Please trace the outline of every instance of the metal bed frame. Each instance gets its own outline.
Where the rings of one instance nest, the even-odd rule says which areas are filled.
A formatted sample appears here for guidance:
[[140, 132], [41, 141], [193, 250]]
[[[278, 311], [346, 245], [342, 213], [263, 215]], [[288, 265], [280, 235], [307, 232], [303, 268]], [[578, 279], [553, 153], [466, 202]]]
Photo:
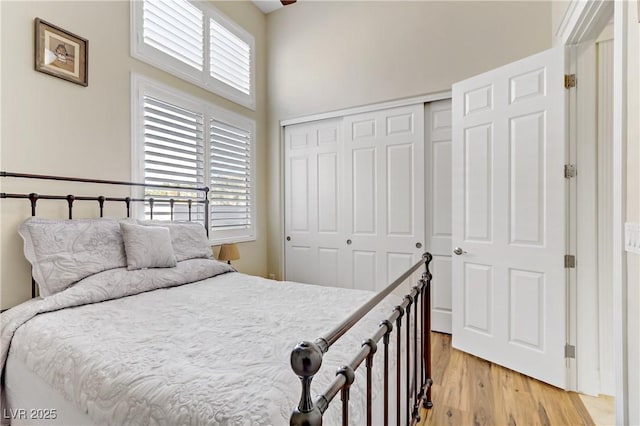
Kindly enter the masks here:
[[[384, 426], [389, 425], [390, 393], [389, 345], [394, 322], [396, 329], [396, 381], [395, 385], [396, 413], [395, 425], [415, 425], [420, 419], [420, 408], [431, 408], [433, 404], [431, 398], [431, 307], [430, 292], [432, 277], [429, 268], [433, 256], [427, 252], [422, 255], [421, 259], [394, 281], [359, 308], [339, 325], [313, 342], [305, 341], [299, 343], [292, 351], [290, 360], [292, 369], [301, 381], [301, 398], [290, 418], [290, 426], [311, 426], [322, 425], [323, 415], [336, 395], [341, 392], [342, 426], [349, 426], [349, 398], [350, 388], [355, 379], [355, 371], [364, 361], [366, 370], [366, 425], [372, 426], [372, 373], [374, 357], [378, 350], [378, 343], [382, 340], [384, 362], [383, 384], [384, 412]], [[134, 187], [157, 188], [192, 191], [203, 194], [203, 198], [191, 199], [166, 199], [94, 196], [24, 194], [0, 192], [0, 199], [29, 199], [31, 206], [31, 215], [36, 216], [37, 200], [66, 200], [68, 207], [68, 218], [72, 220], [74, 201], [92, 201], [98, 203], [99, 217], [103, 217], [105, 202], [125, 203], [127, 218], [131, 215], [131, 203], [149, 203], [151, 219], [156, 202], [170, 205], [170, 218], [173, 219], [175, 204], [186, 203], [188, 207], [188, 219], [192, 221], [192, 204], [204, 204], [204, 228], [209, 235], [209, 187], [189, 187], [120, 181], [18, 173], [0, 171], [0, 177], [76, 182]], [[410, 278], [421, 267], [426, 268], [417, 283], [388, 317], [380, 322], [378, 330], [368, 339], [363, 341], [359, 351], [351, 361], [336, 372], [336, 377], [327, 389], [313, 400], [311, 394], [311, 382], [322, 364], [323, 354], [389, 294]], [[404, 358], [405, 374], [404, 404], [402, 404], [402, 363]], [[36, 297], [36, 284], [32, 278], [32, 297]], [[404, 357], [402, 351], [402, 328], [404, 327]]]

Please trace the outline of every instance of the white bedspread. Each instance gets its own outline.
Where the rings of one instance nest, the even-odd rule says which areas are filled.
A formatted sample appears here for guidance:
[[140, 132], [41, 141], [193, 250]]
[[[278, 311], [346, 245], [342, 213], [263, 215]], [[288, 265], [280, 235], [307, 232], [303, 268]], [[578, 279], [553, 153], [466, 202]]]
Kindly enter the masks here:
[[[236, 273], [226, 273], [194, 283], [150, 291], [97, 303], [87, 304], [39, 314], [16, 329], [10, 348], [10, 356], [17, 357], [30, 369], [98, 424], [125, 425], [286, 425], [292, 409], [299, 399], [300, 385], [289, 365], [290, 352], [298, 340], [313, 340], [330, 329], [374, 294], [369, 292], [272, 281]], [[325, 355], [323, 367], [314, 380], [312, 388], [315, 394], [322, 393], [335, 375], [335, 370], [353, 358], [364, 338], [368, 338], [400, 301], [391, 295], [362, 322], [346, 335]], [[363, 424], [364, 365], [354, 383], [350, 407], [352, 424]], [[335, 401], [326, 425], [339, 424], [339, 403]]]

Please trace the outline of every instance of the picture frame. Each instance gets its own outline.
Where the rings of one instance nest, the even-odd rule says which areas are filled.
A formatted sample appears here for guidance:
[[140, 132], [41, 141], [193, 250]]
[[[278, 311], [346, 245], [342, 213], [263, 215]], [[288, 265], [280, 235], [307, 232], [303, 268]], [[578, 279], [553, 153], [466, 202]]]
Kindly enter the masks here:
[[88, 86], [88, 40], [63, 29], [39, 18], [35, 18], [35, 53], [34, 57], [35, 63], [35, 70], [84, 86]]

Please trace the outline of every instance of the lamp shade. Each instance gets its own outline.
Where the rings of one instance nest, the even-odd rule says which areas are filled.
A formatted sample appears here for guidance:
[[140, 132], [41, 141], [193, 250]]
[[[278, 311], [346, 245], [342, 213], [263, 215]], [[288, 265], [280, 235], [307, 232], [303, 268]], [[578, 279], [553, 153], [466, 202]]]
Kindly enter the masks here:
[[240, 258], [238, 247], [235, 243], [230, 244], [223, 244], [218, 255], [218, 260], [227, 261], [236, 260]]

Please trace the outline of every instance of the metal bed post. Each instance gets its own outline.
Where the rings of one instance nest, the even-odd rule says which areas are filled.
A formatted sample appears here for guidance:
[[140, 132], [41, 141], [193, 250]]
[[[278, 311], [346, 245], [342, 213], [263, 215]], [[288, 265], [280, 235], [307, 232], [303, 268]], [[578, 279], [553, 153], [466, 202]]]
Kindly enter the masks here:
[[104, 207], [105, 197], [103, 196], [99, 196], [98, 199], [100, 214], [101, 219], [104, 215]]
[[67, 195], [66, 199], [68, 204], [68, 218], [71, 219], [73, 218], [72, 215], [73, 204], [75, 200], [75, 196], [73, 195]]
[[337, 376], [342, 375], [345, 379], [345, 383], [342, 388], [341, 392], [342, 410], [342, 426], [349, 426], [349, 408], [348, 404], [349, 398], [350, 388], [353, 383], [355, 379], [355, 371], [351, 366], [347, 365], [340, 368], [336, 373]]
[[404, 309], [400, 306], [396, 306], [393, 310], [399, 314], [396, 321], [397, 332], [396, 337], [396, 422], [397, 426], [401, 425], [401, 364], [401, 343], [402, 339], [401, 336], [402, 318], [404, 314]]
[[425, 282], [424, 294], [428, 297], [423, 298], [423, 306], [424, 314], [422, 331], [423, 329], [423, 346], [426, 380], [425, 379], [426, 393], [425, 397], [423, 400], [423, 408], [429, 409], [433, 407], [433, 404], [431, 396], [431, 388], [433, 383], [431, 371], [431, 315], [431, 294], [430, 290], [431, 286], [432, 275], [429, 269], [430, 263], [433, 257], [430, 253], [426, 253], [424, 257], [425, 259], [425, 267], [426, 271], [423, 274], [423, 279]]
[[413, 373], [412, 384], [414, 391], [413, 393], [414, 401], [412, 412], [412, 418], [418, 418], [419, 414], [419, 398], [422, 392], [422, 389], [418, 387], [417, 375], [418, 355], [417, 345], [418, 343], [418, 329], [421, 325], [418, 321], [418, 300], [422, 291], [419, 286], [414, 286], [413, 289], [416, 293], [413, 303], [414, 303], [414, 308], [413, 312], [414, 316], [413, 341]]
[[367, 426], [371, 426], [372, 424], [372, 372], [374, 355], [377, 351], [377, 343], [372, 339], [366, 339], [362, 344], [362, 346], [368, 346], [370, 350], [367, 356], [366, 361], [366, 394]]
[[411, 325], [411, 304], [413, 303], [413, 299], [410, 295], [406, 295], [403, 300], [408, 301], [406, 309], [406, 333], [405, 331], [406, 343], [405, 347], [406, 361], [405, 366], [406, 380], [405, 378], [406, 398], [405, 404], [406, 410], [406, 425], [410, 424], [411, 389], [410, 386], [411, 368], [410, 363], [411, 353], [410, 331]]
[[380, 323], [380, 327], [385, 327], [386, 329], [385, 333], [383, 337], [384, 353], [384, 375], [383, 394], [384, 392], [383, 422], [384, 426], [388, 426], [389, 416], [389, 345], [390, 335], [393, 328], [392, 323], [388, 320], [384, 320]]
[[205, 230], [208, 237], [209, 235], [210, 217], [210, 210], [208, 194], [209, 194], [209, 188], [207, 187], [203, 188], [205, 201], [204, 205], [205, 213], [205, 224], [204, 222]]
[[[28, 196], [29, 201], [30, 199], [31, 209], [31, 216], [34, 217], [36, 216], [36, 205], [39, 198], [38, 194], [34, 193], [30, 193]], [[32, 298], [36, 298], [36, 283], [34, 278], [32, 276], [31, 281], [31, 288]]]

